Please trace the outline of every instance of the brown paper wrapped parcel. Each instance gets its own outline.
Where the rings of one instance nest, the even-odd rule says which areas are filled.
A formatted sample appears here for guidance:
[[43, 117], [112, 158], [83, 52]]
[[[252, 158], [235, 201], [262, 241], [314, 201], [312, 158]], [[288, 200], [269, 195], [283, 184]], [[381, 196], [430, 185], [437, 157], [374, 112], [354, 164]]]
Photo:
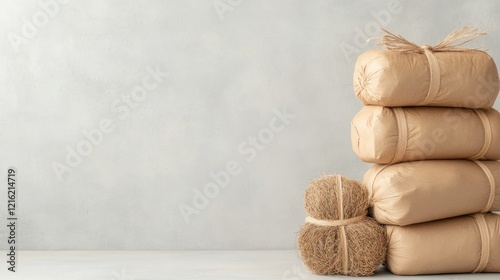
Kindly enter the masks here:
[[480, 108], [487, 108], [492, 107], [497, 97], [500, 87], [499, 77], [494, 60], [487, 53], [480, 51], [452, 52], [437, 52], [433, 53], [437, 61], [440, 73], [439, 78], [439, 87], [435, 96], [429, 100], [426, 100], [430, 87], [431, 73], [428, 59], [425, 54], [393, 51], [389, 50], [371, 50], [360, 55], [355, 66], [353, 82], [356, 96], [366, 105], [378, 105], [394, 107], [401, 106], [434, 106]]
[[375, 165], [366, 172], [364, 178], [364, 184], [367, 188], [370, 196], [371, 212], [375, 220], [382, 224], [397, 225], [402, 226], [475, 213], [493, 211], [500, 211], [500, 161], [440, 160], [428, 160], [408, 162], [391, 165]]
[[469, 159], [496, 160], [500, 159], [500, 113], [493, 109], [477, 109], [430, 107], [396, 107], [366, 106], [353, 118], [351, 126], [351, 139], [353, 150], [362, 161], [383, 164], [391, 164], [406, 161], [411, 161], [429, 159]]
[[438, 274], [449, 273], [494, 272], [500, 272], [500, 215], [490, 214], [478, 214], [412, 225], [404, 227], [396, 226], [387, 226], [389, 246], [386, 264], [387, 268], [396, 275]]

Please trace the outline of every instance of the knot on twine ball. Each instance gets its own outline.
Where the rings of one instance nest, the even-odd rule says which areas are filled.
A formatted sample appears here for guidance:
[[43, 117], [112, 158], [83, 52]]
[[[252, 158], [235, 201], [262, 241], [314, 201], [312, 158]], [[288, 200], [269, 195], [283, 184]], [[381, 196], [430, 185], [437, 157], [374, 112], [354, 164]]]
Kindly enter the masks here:
[[368, 206], [368, 192], [362, 184], [354, 180], [338, 175], [329, 175], [312, 181], [306, 190], [304, 204], [308, 216], [299, 233], [298, 243], [302, 258], [305, 264], [313, 273], [327, 275], [369, 276], [385, 261], [387, 246], [387, 237], [383, 227], [367, 216]]

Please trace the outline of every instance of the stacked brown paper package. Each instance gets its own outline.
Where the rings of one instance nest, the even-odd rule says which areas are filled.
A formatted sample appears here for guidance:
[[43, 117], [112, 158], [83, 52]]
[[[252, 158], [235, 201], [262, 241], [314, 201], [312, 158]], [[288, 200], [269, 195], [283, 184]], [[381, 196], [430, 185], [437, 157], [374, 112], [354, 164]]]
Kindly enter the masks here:
[[353, 118], [351, 136], [353, 149], [360, 159], [375, 164], [365, 173], [364, 182], [370, 193], [371, 215], [380, 223], [386, 225], [389, 241], [386, 265], [391, 272], [401, 275], [456, 273], [500, 272], [500, 216], [489, 212], [500, 211], [500, 118], [499, 112], [492, 108], [499, 92], [500, 84], [496, 65], [490, 56], [479, 49], [466, 49], [461, 45], [485, 34], [470, 27], [466, 27], [451, 34], [435, 47], [419, 46], [387, 31], [381, 43], [387, 49], [367, 51], [358, 58], [353, 79], [355, 94], [366, 106]]

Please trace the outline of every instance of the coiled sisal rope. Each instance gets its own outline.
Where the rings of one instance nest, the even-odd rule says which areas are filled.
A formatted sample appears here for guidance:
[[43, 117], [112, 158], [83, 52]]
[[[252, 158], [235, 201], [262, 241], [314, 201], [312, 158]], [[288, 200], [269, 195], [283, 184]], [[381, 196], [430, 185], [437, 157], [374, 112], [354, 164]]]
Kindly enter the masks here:
[[306, 217], [305, 222], [310, 223], [321, 226], [340, 226], [340, 237], [343, 249], [344, 255], [343, 262], [343, 266], [344, 274], [347, 274], [349, 269], [348, 244], [346, 235], [345, 226], [359, 222], [365, 219], [367, 215], [363, 215], [348, 219], [344, 219], [344, 210], [343, 191], [342, 180], [341, 175], [336, 175], [337, 184], [338, 188], [337, 204], [338, 206], [339, 220], [324, 220], [316, 219], [310, 216]]
[[355, 180], [338, 175], [326, 175], [310, 182], [304, 193], [304, 207], [308, 217], [298, 232], [298, 246], [302, 260], [309, 270], [314, 273], [324, 275], [335, 275], [366, 276], [373, 275], [375, 271], [386, 260], [387, 244], [387, 235], [383, 226], [366, 216], [368, 209], [368, 192], [365, 186]]
[[479, 37], [487, 34], [487, 31], [478, 32], [477, 29], [470, 26], [466, 26], [449, 34], [446, 38], [436, 45], [434, 46], [425, 45], [421, 46], [407, 40], [400, 35], [396, 35], [384, 29], [381, 30], [385, 33], [378, 44], [389, 50], [394, 51], [425, 54], [429, 62], [430, 72], [430, 84], [428, 92], [425, 98], [420, 105], [428, 105], [436, 96], [440, 87], [440, 70], [438, 61], [436, 57], [433, 53], [438, 52], [454, 52], [477, 51], [485, 51], [486, 49], [482, 46], [474, 48], [464, 48], [463, 45]]

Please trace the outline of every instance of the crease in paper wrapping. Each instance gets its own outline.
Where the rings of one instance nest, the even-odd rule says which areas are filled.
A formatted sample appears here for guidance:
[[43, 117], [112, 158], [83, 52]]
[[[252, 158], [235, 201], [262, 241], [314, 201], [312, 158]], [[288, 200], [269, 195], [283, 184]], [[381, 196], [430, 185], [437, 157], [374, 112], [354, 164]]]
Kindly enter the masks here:
[[363, 161], [372, 163], [385, 164], [428, 159], [467, 159], [496, 160], [500, 159], [500, 113], [493, 109], [476, 109], [433, 107], [400, 107], [364, 106], [353, 119], [351, 125], [351, 141], [354, 152]]
[[[481, 272], [500, 272], [500, 215], [491, 214], [479, 214], [484, 217], [486, 226], [483, 233], [487, 233], [488, 240], [482, 240], [479, 224], [473, 216], [464, 216], [402, 227], [396, 226], [387, 226], [389, 242], [386, 266], [393, 274], [402, 275], [434, 274], [453, 273], [470, 273], [475, 271], [480, 263], [481, 255], [486, 252], [489, 256], [485, 261], [486, 265]], [[484, 243], [489, 243], [486, 249]]]
[[430, 85], [430, 70], [429, 61], [423, 53], [408, 53], [385, 50], [370, 50], [360, 55], [356, 63], [353, 80], [355, 95], [366, 105], [379, 105], [392, 107], [403, 106], [428, 106], [486, 108], [492, 107], [497, 97], [500, 86], [498, 72], [494, 61], [487, 53], [480, 51], [448, 52], [433, 52], [437, 60], [440, 72], [439, 89], [435, 98], [428, 103], [422, 103], [426, 98]]
[[[478, 165], [475, 161], [463, 160], [427, 160], [401, 163], [392, 165], [375, 165], [366, 172], [364, 178], [364, 184], [368, 189], [371, 201], [371, 214], [376, 221], [382, 224], [403, 226], [413, 224], [486, 211], [500, 211], [500, 161], [481, 161]], [[490, 181], [486, 172], [490, 172], [493, 182]], [[487, 171], [483, 170], [479, 164], [483, 164]]]

